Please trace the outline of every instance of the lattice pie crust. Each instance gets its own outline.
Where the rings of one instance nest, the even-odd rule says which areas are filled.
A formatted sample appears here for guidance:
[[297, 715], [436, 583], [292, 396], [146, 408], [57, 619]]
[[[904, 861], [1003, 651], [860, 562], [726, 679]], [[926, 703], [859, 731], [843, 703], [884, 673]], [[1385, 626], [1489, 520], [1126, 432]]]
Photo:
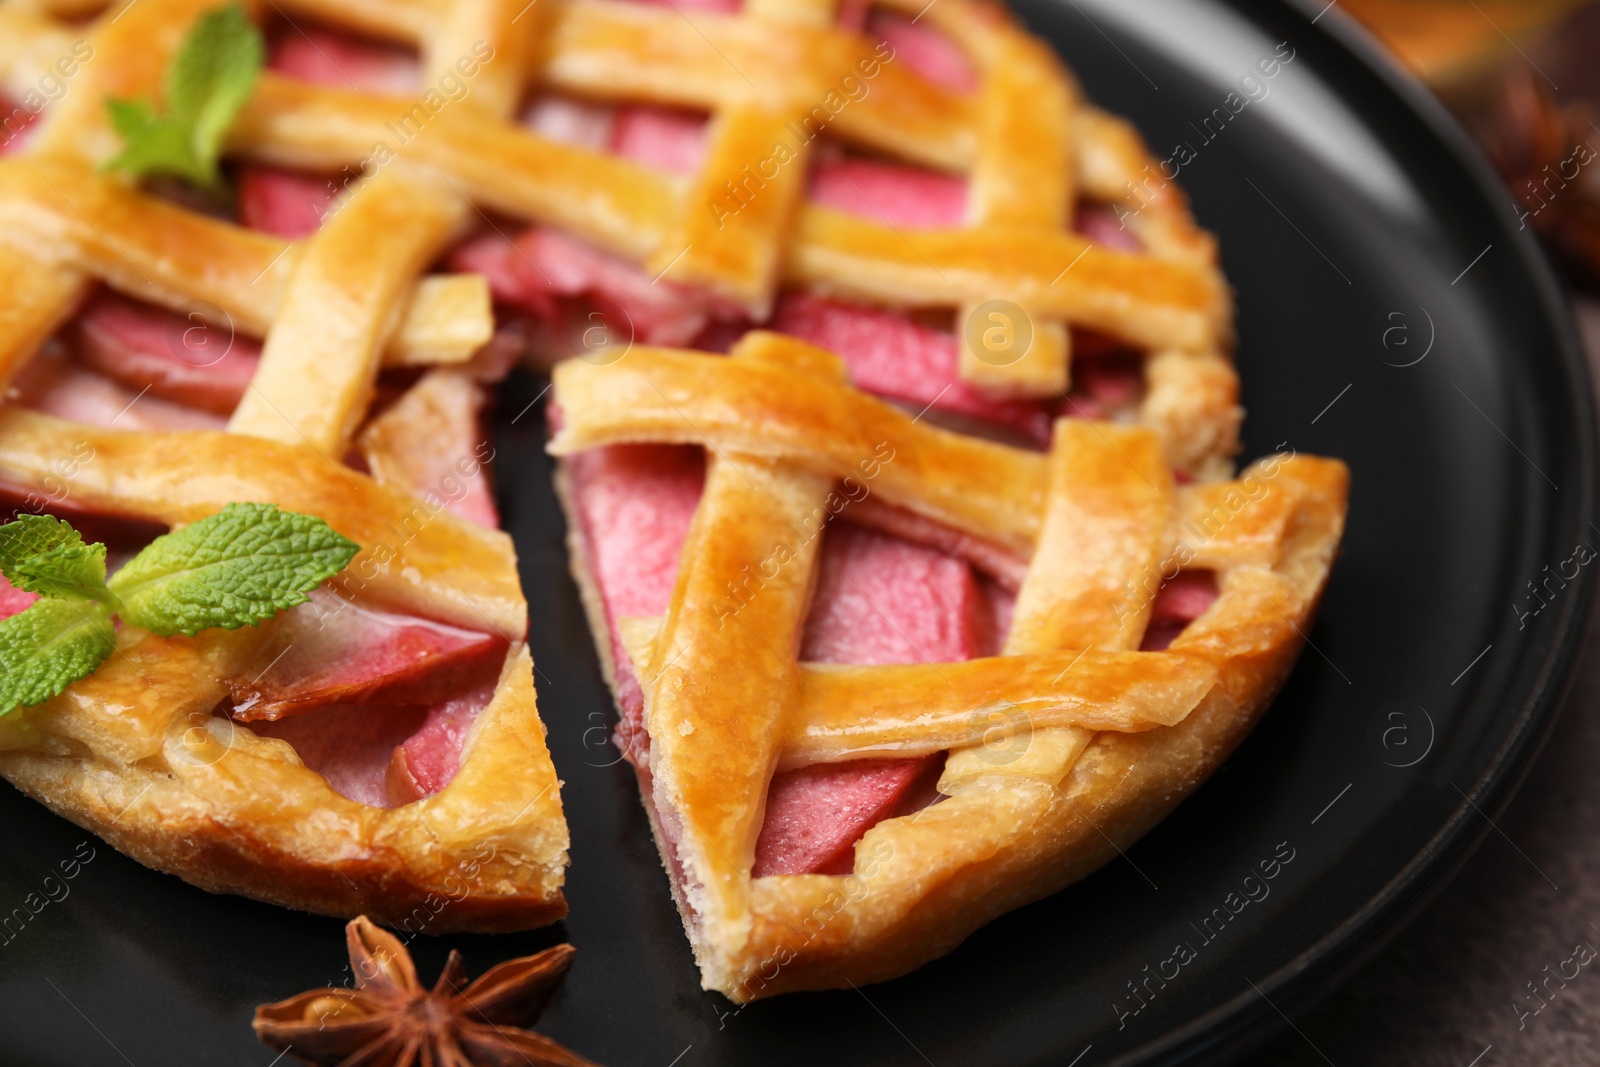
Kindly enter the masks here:
[[[205, 886], [333, 913], [395, 918], [464, 879], [439, 927], [497, 929], [558, 917], [567, 835], [534, 701], [513, 553], [506, 537], [441, 514], [398, 547], [383, 532], [416, 508], [375, 462], [371, 479], [338, 464], [363, 422], [379, 367], [463, 364], [494, 329], [484, 279], [424, 272], [487, 213], [552, 226], [762, 322], [781, 288], [891, 308], [966, 313], [996, 298], [1023, 308], [1035, 330], [1027, 357], [999, 366], [961, 342], [959, 376], [992, 396], [1066, 396], [1075, 327], [1145, 350], [1143, 397], [1124, 424], [1059, 419], [1048, 455], [942, 430], [856, 390], [831, 354], [770, 333], [749, 333], [728, 358], [637, 346], [611, 365], [573, 361], [556, 368], [557, 455], [630, 441], [704, 446], [708, 477], [665, 616], [622, 621], [651, 736], [652, 812], [706, 984], [739, 999], [888, 978], [944, 952], [995, 915], [1076, 881], [1156, 822], [1211, 772], [1248, 730], [1292, 665], [1342, 532], [1347, 474], [1337, 461], [1275, 457], [1229, 482], [1239, 420], [1228, 289], [1175, 184], [1147, 180], [1153, 160], [1127, 124], [1086, 104], [1053, 54], [995, 7], [970, 0], [883, 3], [959, 42], [978, 75], [977, 92], [957, 94], [882, 56], [865, 34], [840, 26], [835, 0], [750, 0], [734, 15], [602, 0], [292, 0], [272, 7], [417, 46], [426, 86], [491, 46], [470, 93], [392, 153], [396, 97], [299, 83], [268, 71], [230, 136], [230, 157], [323, 173], [367, 166], [368, 174], [313, 237], [288, 242], [202, 216], [95, 170], [117, 147], [103, 119], [104, 96], [152, 96], [183, 29], [216, 0], [135, 0], [76, 30], [60, 19], [96, 10], [75, 0], [0, 3], [0, 85], [18, 99], [85, 33], [95, 49], [26, 152], [0, 164], [0, 378], [20, 370], [96, 282], [175, 309], [202, 300], [266, 343], [259, 371], [224, 434], [118, 433], [12, 409], [0, 414], [0, 482], [36, 491], [80, 441], [102, 457], [75, 477], [75, 502], [169, 524], [191, 521], [235, 500], [266, 500], [319, 515], [366, 548], [363, 596], [422, 616], [502, 633], [511, 642], [504, 672], [450, 786], [426, 800], [386, 810], [344, 800], [282, 744], [210, 718], [222, 677], [259, 636], [226, 633], [184, 642], [125, 632], [118, 657], [45, 707], [0, 723], [0, 774], [138, 858]], [[822, 504], [833, 485], [885, 441], [895, 450], [873, 492], [1014, 576], [1018, 608], [1001, 656], [955, 664], [823, 669], [798, 663], [795, 651], [815, 573], [816, 545], [801, 546], [740, 613], [718, 615], [725, 585]], [[856, 874], [751, 877], [751, 854], [774, 769], [879, 754], [948, 752], [937, 804], [878, 824], [856, 845]], [[829, 133], [854, 147], [967, 177], [969, 218], [958, 228], [915, 230], [807, 202], [805, 146], [737, 212], [706, 210], [830, 94], [839, 75], [875, 63], [871, 91], [830, 115]], [[712, 112], [704, 164], [684, 177], [539, 135], [511, 118], [529, 88]], [[1220, 597], [1167, 651], [1139, 652], [1154, 590], [1173, 561], [1217, 573]], [[1080, 202], [1125, 207], [1138, 252], [1098, 245], [1070, 228]], [[1021, 759], [986, 759], [973, 709], [1003, 706], [1028, 743]], [[604, 657], [611, 647], [600, 599], [576, 539], [573, 561]]]
[[[1348, 471], [1336, 460], [1270, 457], [1236, 480], [1178, 487], [1152, 431], [1062, 418], [1048, 456], [942, 431], [850, 388], [834, 356], [777, 334], [751, 333], [728, 359], [641, 348], [611, 367], [569, 361], [554, 372], [564, 426], [551, 445], [558, 456], [621, 442], [700, 444], [708, 450], [707, 485], [684, 548], [671, 604], [662, 620], [624, 620], [634, 669], [643, 683], [658, 838], [685, 872], [675, 886], [706, 985], [742, 1001], [782, 992], [888, 979], [939, 955], [1000, 913], [1060, 889], [1098, 867], [1164, 816], [1221, 762], [1253, 724], [1291, 667], [1322, 590], [1343, 529]], [[940, 665], [807, 668], [794, 655], [815, 574], [816, 542], [798, 537], [836, 484], [887, 445], [892, 457], [873, 482], [883, 501], [1028, 563], [1002, 657]], [[785, 765], [948, 751], [936, 805], [877, 824], [856, 845], [856, 874], [749, 877], [772, 771]], [[1156, 587], [1180, 565], [1215, 572], [1220, 596], [1166, 651], [1138, 652]], [[772, 557], [774, 544], [793, 546], [783, 565], [737, 613], [728, 614], [726, 589]], [[598, 597], [577, 542], [572, 555], [601, 648], [609, 647]], [[1008, 731], [1027, 735], [1021, 754], [992, 755]], [[1000, 708], [1007, 725], [997, 733], [987, 710]]]

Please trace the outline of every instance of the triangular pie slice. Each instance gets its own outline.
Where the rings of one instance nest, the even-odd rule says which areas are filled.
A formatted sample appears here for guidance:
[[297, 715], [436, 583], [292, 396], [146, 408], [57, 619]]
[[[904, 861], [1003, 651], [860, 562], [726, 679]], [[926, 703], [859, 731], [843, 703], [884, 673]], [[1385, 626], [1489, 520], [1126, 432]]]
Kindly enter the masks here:
[[1157, 436], [1142, 428], [1072, 418], [1057, 421], [1048, 454], [945, 431], [853, 388], [837, 358], [796, 340], [757, 331], [725, 357], [637, 347], [613, 365], [569, 362], [555, 368], [556, 437], [575, 569], [623, 716], [620, 738], [635, 768], [705, 985], [741, 1002], [782, 992], [889, 979], [945, 952], [992, 917], [1080, 879], [1135, 840], [1201, 783], [1248, 731], [1295, 661], [1342, 533], [1348, 473], [1340, 462], [1279, 453], [1229, 481], [1179, 485]]
[[[166, 639], [124, 627], [116, 652], [97, 672], [46, 703], [0, 720], [0, 772], [16, 786], [143, 862], [206, 888], [335, 915], [366, 914], [409, 929], [518, 929], [560, 918], [567, 840], [556, 775], [543, 739], [525, 640], [527, 617], [509, 539], [327, 463], [306, 447], [219, 433], [118, 432], [15, 409], [0, 414], [0, 479], [9, 491], [44, 494], [59, 480], [59, 456], [86, 456], [72, 475], [72, 518], [85, 512], [172, 526], [194, 521], [237, 501], [262, 501], [322, 517], [364, 550], [309, 603], [264, 626]], [[240, 689], [273, 698], [284, 660], [319, 656], [337, 672], [319, 701], [298, 673], [300, 704], [271, 724], [236, 710]], [[446, 638], [466, 641], [476, 659], [453, 677], [424, 674], [437, 689], [398, 697], [375, 688], [387, 674], [416, 687], [418, 679], [384, 660], [438, 652]], [[401, 794], [389, 787], [390, 767], [401, 755], [427, 770]], [[354, 641], [361, 663], [339, 655]], [[319, 654], [324, 638], [342, 646]], [[455, 737], [440, 721], [457, 719]]]

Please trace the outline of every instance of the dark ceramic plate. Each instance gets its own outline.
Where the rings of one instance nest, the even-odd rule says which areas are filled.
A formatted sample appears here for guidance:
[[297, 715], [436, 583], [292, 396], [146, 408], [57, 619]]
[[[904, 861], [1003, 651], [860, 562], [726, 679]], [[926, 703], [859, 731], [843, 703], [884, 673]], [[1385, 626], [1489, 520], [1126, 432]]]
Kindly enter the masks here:
[[[1249, 455], [1278, 447], [1345, 458], [1354, 472], [1348, 536], [1308, 650], [1263, 724], [1209, 784], [1122, 858], [1080, 885], [993, 923], [948, 957], [893, 983], [855, 991], [791, 996], [741, 1010], [700, 988], [630, 776], [604, 743], [612, 713], [568, 570], [537, 417], [500, 421], [498, 487], [529, 591], [540, 696], [575, 841], [566, 924], [527, 935], [416, 940], [420, 966], [430, 981], [451, 946], [465, 951], [471, 970], [569, 938], [580, 954], [541, 1028], [611, 1067], [845, 1063], [958, 1065], [1177, 1061], [1229, 1057], [1307, 1002], [1397, 928], [1488, 829], [1547, 730], [1578, 641], [1593, 575], [1574, 546], [1595, 541], [1593, 429], [1587, 381], [1556, 283], [1503, 193], [1433, 103], [1378, 62], [1339, 17], [1267, 3], [1024, 0], [1023, 15], [1060, 46], [1096, 102], [1132, 118], [1163, 159], [1185, 143], [1180, 175], [1202, 223], [1220, 236], [1227, 274], [1236, 288]], [[198, 891], [90, 841], [94, 852], [61, 899], [0, 939], [0, 1062], [35, 1065], [270, 1064], [248, 1029], [253, 1005], [345, 978], [339, 922]], [[87, 835], [4, 788], [0, 910], [8, 915]], [[514, 381], [501, 410], [521, 412], [541, 383]], [[1293, 57], [1271, 78], [1243, 79], [1273, 53]], [[1276, 877], [1246, 883], [1265, 860]]]

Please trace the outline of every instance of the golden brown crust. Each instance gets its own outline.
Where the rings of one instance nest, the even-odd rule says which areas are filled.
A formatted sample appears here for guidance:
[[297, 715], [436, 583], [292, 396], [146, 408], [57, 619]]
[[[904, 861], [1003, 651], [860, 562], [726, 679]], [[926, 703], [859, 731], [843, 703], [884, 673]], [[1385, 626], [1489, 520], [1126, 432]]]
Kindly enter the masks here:
[[[884, 500], [1026, 556], [1037, 534], [1046, 467], [1041, 456], [938, 428], [822, 375], [800, 374], [776, 361], [742, 360], [723, 364], [695, 353], [638, 347], [609, 368], [571, 360], [556, 367], [552, 377], [565, 414], [562, 428], [550, 446], [557, 456], [605, 444], [650, 441], [714, 446], [717, 450], [793, 460], [833, 479], [861, 473], [862, 463], [876, 463], [875, 491]], [[827, 354], [780, 335], [755, 332], [740, 343], [746, 351], [767, 347], [796, 359]]]
[[[300, 255], [298, 244], [221, 222], [136, 191], [119, 180], [41, 158], [15, 157], [0, 161], [0, 252], [33, 268], [77, 277], [78, 288], [62, 289], [59, 294], [19, 292], [17, 301], [7, 300], [7, 313], [64, 318], [93, 278], [140, 299], [183, 309], [197, 302], [213, 305], [227, 315], [231, 326], [244, 334], [263, 335], [278, 315]], [[392, 341], [382, 356], [390, 365], [463, 362], [486, 341], [494, 328], [486, 283], [478, 275], [437, 275], [422, 279], [406, 295]], [[9, 374], [14, 364], [0, 365]]]
[[[104, 117], [106, 96], [155, 96], [177, 41], [212, 0], [140, 0], [94, 22], [87, 32], [96, 55], [25, 151], [0, 162], [0, 280], [8, 281], [0, 322], [0, 380], [27, 361], [97, 279], [144, 300], [176, 307], [207, 300], [240, 330], [265, 336], [261, 368], [234, 416], [233, 433], [131, 433], [72, 423], [16, 408], [0, 409], [0, 484], [26, 495], [60, 500], [62, 457], [76, 457], [68, 491], [72, 506], [175, 526], [207, 517], [233, 502], [266, 502], [321, 517], [363, 549], [328, 589], [345, 598], [500, 635], [508, 649], [492, 695], [463, 742], [458, 773], [440, 792], [397, 808], [377, 808], [342, 797], [287, 744], [213, 713], [275, 624], [166, 639], [124, 626], [113, 657], [51, 701], [0, 718], [0, 772], [21, 789], [144, 862], [208, 889], [336, 915], [365, 914], [412, 929], [514, 930], [562, 917], [568, 834], [537, 708], [525, 638], [527, 617], [510, 540], [343, 466], [380, 363], [464, 362], [493, 329], [486, 282], [478, 276], [421, 277], [471, 211], [444, 179], [405, 158], [363, 184], [315, 236], [291, 243], [198, 215], [96, 170], [118, 147]], [[440, 47], [483, 36], [518, 54], [514, 7], [491, 0], [463, 0], [446, 21]], [[0, 79], [10, 79], [44, 53], [8, 41], [0, 50]], [[516, 87], [489, 78], [472, 110], [512, 109]], [[38, 30], [38, 20], [0, 14], [0, 34]]]
[[160, 753], [131, 765], [78, 747], [51, 753], [46, 745], [0, 751], [0, 773], [20, 789], [134, 858], [212, 892], [225, 892], [332, 916], [366, 915], [390, 925], [427, 932], [518, 930], [555, 921], [567, 913], [561, 890], [568, 846], [554, 770], [549, 761], [528, 677], [531, 670], [525, 647], [518, 647], [507, 662], [506, 678], [464, 751], [462, 769], [453, 782], [434, 797], [395, 809], [371, 808], [338, 795], [283, 742], [265, 739], [199, 710], [173, 717]]
[[[495, 49], [463, 103], [402, 149], [404, 158], [437, 169], [458, 192], [490, 211], [557, 226], [640, 264], [650, 276], [701, 286], [761, 317], [779, 285], [795, 285], [876, 304], [953, 309], [961, 320], [983, 301], [1010, 300], [1034, 320], [1034, 349], [1001, 367], [965, 351], [960, 373], [990, 391], [1051, 397], [1066, 389], [1070, 354], [1064, 323], [1094, 328], [1155, 352], [1180, 351], [1208, 360], [1213, 374], [1231, 380], [1231, 308], [1212, 239], [1195, 225], [1183, 196], [1125, 122], [1085, 105], [1060, 61], [996, 7], [973, 0], [951, 0], [925, 12], [909, 2], [888, 5], [930, 23], [966, 50], [980, 82], [969, 96], [934, 86], [866, 36], [831, 25], [831, 5], [789, 0], [753, 4], [737, 15], [679, 11], [611, 0], [565, 0], [479, 38]], [[519, 76], [528, 72], [556, 90], [594, 98], [706, 109], [714, 114], [705, 162], [686, 180], [603, 153], [551, 142], [506, 120]], [[268, 72], [231, 136], [234, 154], [321, 171], [360, 166], [392, 138], [394, 97], [300, 84]], [[967, 225], [953, 230], [912, 230], [802, 202], [810, 139], [791, 132], [815, 126], [867, 150], [969, 176]], [[427, 76], [470, 39], [460, 28], [485, 1], [436, 5], [407, 0], [298, 0], [285, 8], [421, 46]], [[1146, 406], [1141, 416], [1161, 434], [1179, 468], [1218, 478], [1237, 445], [1237, 396], [1225, 387]], [[1145, 250], [1135, 256], [1091, 245], [1067, 229], [1079, 202], [1113, 205]], [[37, 46], [0, 53], [0, 77], [26, 69]], [[738, 211], [716, 209], [729, 188], [754, 183], [760, 194], [741, 198]], [[750, 169], [782, 143], [781, 165], [752, 179]], [[870, 88], [836, 107], [842, 80]], [[19, 22], [19, 34], [46, 32]]]
[[[623, 630], [644, 694], [653, 794], [660, 843], [685, 868], [680, 900], [705, 984], [743, 1002], [781, 992], [887, 979], [942, 954], [993, 916], [1084, 876], [1152, 825], [1199, 784], [1246, 733], [1283, 678], [1309, 625], [1342, 531], [1348, 473], [1337, 461], [1275, 456], [1232, 483], [1175, 488], [1158, 439], [1147, 430], [1062, 419], [1048, 461], [989, 444], [979, 451], [854, 392], [814, 348], [764, 334], [737, 347], [731, 359], [641, 350], [608, 367], [568, 363], [555, 372], [564, 426], [551, 447], [558, 454], [616, 442], [701, 440], [711, 457], [709, 485], [686, 543], [665, 626], [629, 620]], [[881, 438], [891, 450], [873, 484], [890, 502], [991, 541], [1007, 539], [1032, 559], [1006, 650], [1017, 666], [979, 660], [933, 672], [915, 667], [806, 669], [793, 659], [815, 559], [796, 548], [776, 576], [733, 617], [719, 609], [724, 582], [771, 554], [810, 513], [805, 506], [850, 469], [849, 448]], [[963, 744], [960, 695], [975, 678], [973, 692], [1013, 710], [1010, 725], [983, 745], [951, 752], [939, 787], [946, 799], [911, 816], [882, 821], [856, 845], [855, 874], [750, 877], [766, 786], [775, 767]], [[1219, 599], [1164, 652], [1124, 652], [1138, 646], [1161, 578], [1194, 565], [1217, 571]], [[581, 553], [573, 553], [599, 646], [611, 644]], [[1080, 680], [1043, 679], [1081, 653], [1094, 667]], [[635, 396], [634, 376], [654, 378], [669, 414]], [[985, 493], [984, 507], [962, 512], [941, 505], [954, 491]], [[1148, 686], [1152, 702], [1132, 717], [1117, 704]], [[1068, 712], [1051, 691], [1065, 683], [1080, 703]], [[783, 391], [761, 385], [768, 371], [782, 371]], [[918, 476], [889, 477], [904, 457]], [[1005, 518], [1033, 510], [1032, 524]]]
[[[1226, 657], [1221, 683], [1182, 724], [1139, 734], [1098, 733], [1060, 782], [980, 780], [918, 819], [893, 820], [873, 829], [857, 846], [857, 870], [874, 861], [872, 877], [759, 880], [755, 899], [768, 952], [729, 976], [750, 984], [749, 997], [892, 978], [942, 954], [999, 914], [1048, 895], [1094, 871], [1153, 826], [1204, 781], [1248, 733], [1292, 666], [1316, 607], [1342, 529], [1348, 474], [1336, 460], [1284, 460], [1272, 484], [1294, 500], [1299, 534], [1284, 541], [1274, 568], [1239, 568], [1225, 582], [1251, 591], [1256, 607], [1231, 620], [1210, 612], [1179, 639], [1182, 646]], [[966, 829], [973, 820], [990, 832], [978, 837]], [[957, 848], [947, 847], [949, 839], [963, 835]], [[914, 876], [921, 894], [906, 888]]]
[[[1167, 464], [1211, 480], [1229, 474], [1239, 419], [1229, 296], [1211, 238], [1196, 227], [1175, 184], [1143, 180], [1154, 161], [1128, 124], [1084, 105], [1059, 61], [997, 8], [974, 0], [889, 0], [963, 46], [980, 80], [970, 98], [937, 87], [834, 22], [828, 0], [751, 0], [739, 15], [693, 14], [607, 0], [567, 0], [530, 9], [517, 0], [285, 0], [285, 8], [420, 46], [430, 82], [481, 41], [493, 45], [470, 95], [367, 180], [316, 237], [287, 243], [194, 215], [90, 170], [117, 148], [102, 115], [104, 95], [151, 95], [183, 30], [211, 0], [142, 0], [93, 25], [99, 62], [52, 113], [29, 152], [0, 164], [0, 275], [21, 296], [0, 313], [0, 380], [23, 363], [96, 279], [168, 307], [204, 299], [267, 342], [262, 370], [231, 426], [247, 435], [119, 435], [14, 412], [0, 414], [0, 478], [27, 489], [48, 477], [51, 451], [84, 440], [102, 457], [73, 486], [83, 503], [177, 524], [236, 500], [271, 500], [322, 516], [364, 546], [361, 596], [506, 636], [511, 647], [496, 696], [469, 739], [460, 776], [438, 796], [386, 812], [339, 798], [284, 745], [238, 728], [223, 742], [214, 679], [253, 649], [249, 633], [166, 641], [129, 632], [118, 660], [48, 705], [0, 723], [0, 774], [136, 855], [202, 885], [338, 914], [361, 908], [392, 921], [449, 892], [437, 928], [504, 928], [557, 916], [566, 837], [521, 640], [527, 619], [508, 542], [351, 473], [338, 464], [361, 420], [379, 363], [460, 362], [487, 337], [488, 293], [482, 279], [421, 275], [476, 206], [569, 230], [665, 279], [698, 285], [760, 317], [783, 284], [894, 307], [953, 309], [960, 320], [989, 299], [1013, 301], [1035, 322], [1034, 349], [1003, 368], [962, 347], [961, 374], [993, 393], [1053, 397], [1068, 386], [1070, 325], [1092, 328], [1151, 351], [1139, 430], [1062, 423], [1050, 459], [932, 429], [849, 389], [832, 356], [770, 335], [752, 334], [731, 361], [637, 348], [617, 367], [566, 366], [556, 376], [568, 418], [557, 451], [630, 440], [706, 443], [716, 455], [669, 611], [635, 646], [653, 745], [647, 806], [662, 849], [681, 846], [690, 877], [675, 889], [708, 984], [738, 999], [890, 976], [950, 947], [988, 917], [1077, 877], [1104, 860], [1103, 836], [1140, 833], [1208, 773], [1249, 726], [1288, 665], [1320, 591], [1343, 520], [1343, 467], [1283, 459], [1263, 481], [1174, 490]], [[877, 826], [858, 847], [857, 882], [818, 876], [749, 879], [749, 861], [772, 768], [794, 761], [971, 743], [958, 692], [933, 722], [906, 721], [929, 681], [915, 672], [820, 675], [792, 659], [814, 572], [814, 543], [722, 634], [709, 606], [727, 576], [765, 555], [784, 528], [812, 520], [833, 481], [876, 456], [883, 502], [1031, 565], [1010, 652], [1042, 671], [1082, 652], [1084, 676], [1059, 685], [982, 660], [959, 671], [973, 693], [1013, 687], [1032, 739], [1021, 758], [998, 765], [973, 746], [952, 752], [940, 784], [945, 803]], [[909, 231], [804, 203], [805, 146], [743, 211], [720, 218], [707, 204], [758, 150], [856, 70], [873, 85], [828, 127], [853, 145], [969, 176], [971, 212], [963, 228]], [[510, 120], [530, 77], [560, 90], [713, 111], [706, 163], [688, 180], [542, 138]], [[365, 163], [395, 116], [395, 97], [301, 85], [268, 73], [229, 138], [232, 155], [330, 172]], [[1134, 653], [1149, 610], [1143, 589], [1194, 521], [1205, 534], [1187, 548], [1223, 576], [1222, 599], [1169, 653]], [[0, 84], [25, 84], [64, 40], [46, 19], [0, 12]], [[1144, 251], [1114, 252], [1069, 230], [1081, 201], [1118, 205]], [[609, 668], [610, 644], [592, 582], [579, 582]], [[1111, 629], [1104, 618], [1123, 586], [1134, 589]]]
[[128, 433], [82, 426], [26, 411], [0, 411], [0, 481], [23, 491], [44, 492], [57, 458], [85, 445], [94, 457], [74, 477], [74, 498], [89, 508], [181, 525], [236, 501], [263, 501], [322, 517], [364, 549], [331, 586], [343, 595], [505, 636], [513, 644], [493, 700], [480, 717], [463, 750], [461, 771], [443, 792], [403, 808], [379, 809], [345, 799], [280, 741], [263, 738], [210, 713], [227, 692], [224, 681], [264, 638], [266, 627], [167, 639], [125, 629], [120, 654], [52, 701], [0, 721], [0, 772], [26, 791], [144, 861], [200, 885], [332, 914], [366, 913], [398, 923], [429, 897], [452, 902], [432, 919], [434, 929], [505, 929], [551, 921], [565, 911], [560, 892], [568, 847], [557, 782], [538, 718], [524, 636], [527, 618], [508, 536], [472, 525], [325, 460], [306, 447], [216, 433]]
[[429, 261], [439, 256], [471, 208], [445, 182], [427, 172], [396, 166], [368, 179], [358, 194], [307, 240], [263, 348], [260, 367], [229, 423], [230, 431], [294, 442], [302, 440], [321, 451], [340, 456], [365, 413], [385, 344], [398, 324], [393, 311]]

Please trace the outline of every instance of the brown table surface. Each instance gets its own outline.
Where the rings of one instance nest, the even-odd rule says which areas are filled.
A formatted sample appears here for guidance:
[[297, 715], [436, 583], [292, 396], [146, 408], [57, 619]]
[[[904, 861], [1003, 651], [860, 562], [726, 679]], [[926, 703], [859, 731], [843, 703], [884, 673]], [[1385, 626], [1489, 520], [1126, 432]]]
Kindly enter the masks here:
[[[1561, 1064], [1600, 1065], [1600, 957], [1580, 966], [1579, 960], [1600, 946], [1600, 626], [1591, 626], [1586, 652], [1560, 719], [1520, 791], [1460, 873], [1406, 930], [1319, 1006], [1293, 1017], [1293, 1026], [1250, 1061], [1252, 1066], [1496, 1067]], [[1600, 303], [1582, 302], [1577, 309], [1589, 354], [1591, 373], [1600, 379]], [[1557, 972], [1578, 973], [1563, 983]]]

